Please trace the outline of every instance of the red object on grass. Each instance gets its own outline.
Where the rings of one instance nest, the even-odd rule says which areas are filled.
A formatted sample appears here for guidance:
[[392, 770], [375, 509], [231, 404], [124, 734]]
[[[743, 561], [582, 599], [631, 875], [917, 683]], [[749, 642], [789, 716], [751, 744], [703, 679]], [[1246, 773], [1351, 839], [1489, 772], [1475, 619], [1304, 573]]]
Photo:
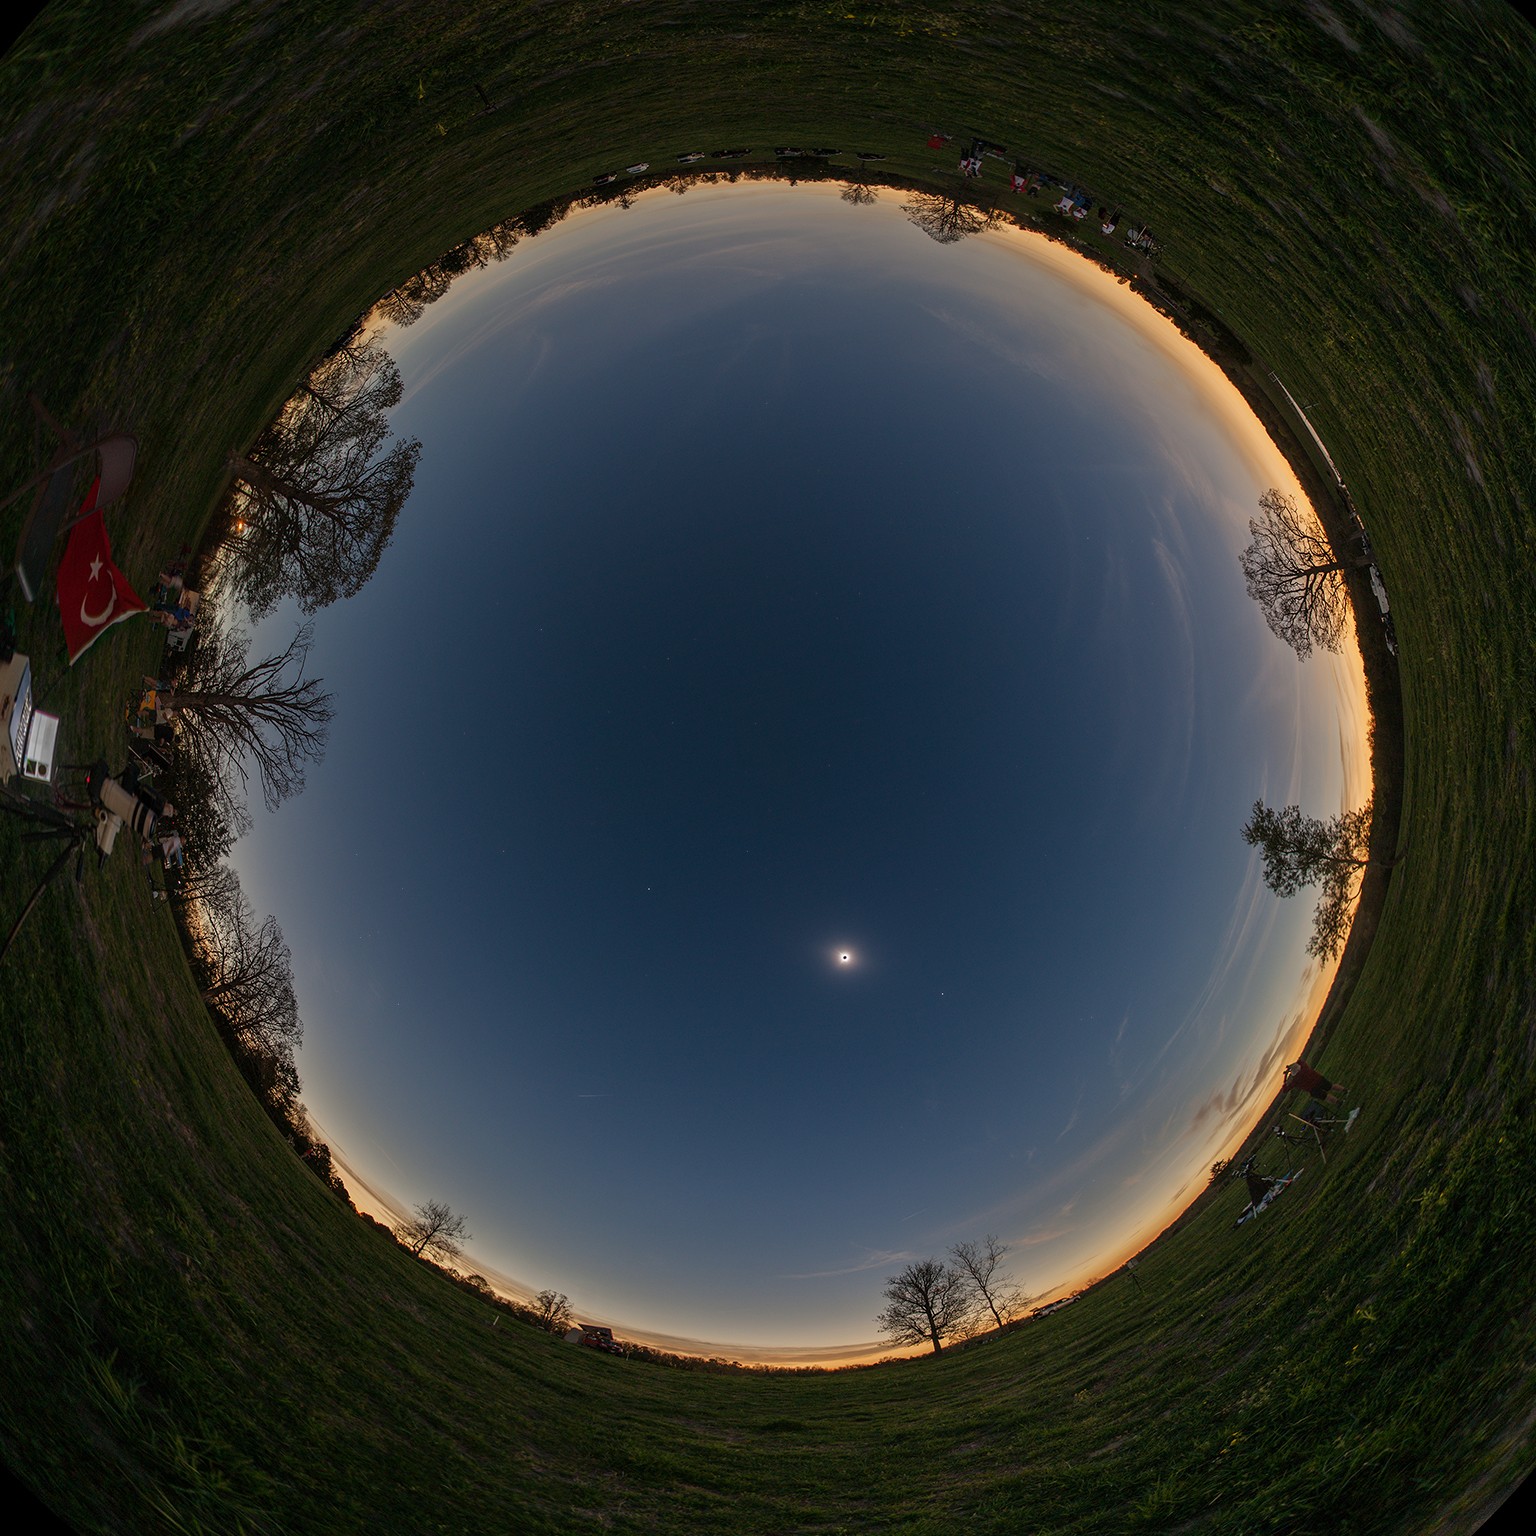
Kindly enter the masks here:
[[74, 663], [107, 628], [148, 608], [113, 562], [102, 514], [96, 503], [100, 482], [97, 478], [82, 505], [80, 518], [70, 530], [68, 542], [58, 569], [56, 591], [70, 663]]

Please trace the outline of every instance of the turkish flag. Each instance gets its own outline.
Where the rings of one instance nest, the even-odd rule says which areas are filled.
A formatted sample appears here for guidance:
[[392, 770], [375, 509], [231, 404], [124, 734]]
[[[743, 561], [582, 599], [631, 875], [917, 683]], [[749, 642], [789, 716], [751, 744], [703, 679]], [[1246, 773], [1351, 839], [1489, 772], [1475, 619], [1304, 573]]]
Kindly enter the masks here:
[[70, 663], [74, 663], [107, 628], [148, 608], [113, 563], [101, 511], [95, 505], [100, 482], [98, 477], [82, 505], [80, 519], [73, 526], [57, 573], [57, 596]]

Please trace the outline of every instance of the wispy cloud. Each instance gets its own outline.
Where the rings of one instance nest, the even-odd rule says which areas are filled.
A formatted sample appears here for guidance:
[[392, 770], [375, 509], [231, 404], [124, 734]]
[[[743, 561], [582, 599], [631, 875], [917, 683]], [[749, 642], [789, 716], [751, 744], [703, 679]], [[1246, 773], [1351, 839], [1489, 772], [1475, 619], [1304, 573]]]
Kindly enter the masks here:
[[997, 357], [1010, 368], [1045, 379], [1064, 381], [1074, 373], [1072, 360], [1062, 358], [1051, 347], [1038, 345], [1028, 337], [1021, 338], [1015, 333], [1001, 333], [991, 325], [937, 303], [918, 306], [930, 319], [970, 346]]
[[1019, 1248], [1031, 1247], [1054, 1241], [1073, 1232], [1076, 1228], [1069, 1225], [1051, 1227], [1037, 1231], [1012, 1239], [1009, 1246]]
[[1067, 1122], [1056, 1138], [1060, 1142], [1074, 1127], [1078, 1123], [1082, 1099], [1082, 1092], [1080, 1088]]
[[1240, 964], [1245, 964], [1250, 976], [1263, 951], [1263, 941], [1276, 916], [1276, 907], [1263, 884], [1257, 853], [1250, 857], [1242, 886], [1233, 900], [1231, 917], [1218, 949], [1212, 968], [1192, 1005], [1149, 1063], [1150, 1068], [1163, 1060], [1178, 1040], [1203, 1019]]
[[1178, 802], [1187, 787], [1194, 750], [1195, 718], [1196, 714], [1194, 629], [1190, 596], [1183, 566], [1168, 542], [1158, 537], [1152, 545], [1167, 595], [1167, 614], [1177, 635], [1177, 674], [1166, 677], [1165, 694], [1161, 707], [1165, 720], [1182, 725], [1176, 747], [1170, 742], [1168, 769], [1156, 789], [1156, 802]]
[[856, 1263], [843, 1267], [817, 1271], [783, 1275], [779, 1278], [791, 1280], [804, 1280], [840, 1277], [903, 1262], [914, 1256], [909, 1250], [881, 1251], [866, 1251], [866, 1257]]
[[1299, 1011], [1282, 1021], [1265, 1049], [1248, 1071], [1210, 1093], [1187, 1114], [1188, 1129], [1195, 1132], [1212, 1120], [1225, 1124], [1240, 1116], [1250, 1114], [1259, 1101], [1279, 1091], [1279, 1071], [1291, 1040], [1301, 1020]]

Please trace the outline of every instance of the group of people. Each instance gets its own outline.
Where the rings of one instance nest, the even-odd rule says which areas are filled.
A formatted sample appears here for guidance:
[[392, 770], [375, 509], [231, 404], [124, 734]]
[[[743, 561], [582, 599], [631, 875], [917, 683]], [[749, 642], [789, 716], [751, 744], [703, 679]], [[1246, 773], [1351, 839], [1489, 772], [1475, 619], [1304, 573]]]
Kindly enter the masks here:
[[[149, 759], [149, 772], [168, 763], [154, 748], [168, 745], [175, 735], [167, 700], [171, 685], [159, 678], [145, 674], [139, 698], [128, 705], [128, 727], [131, 735], [153, 746], [148, 753], [139, 747], [139, 757]], [[169, 630], [184, 634], [192, 628], [196, 612], [194, 592], [189, 602], [185, 583], [187, 548], [183, 547], [177, 558], [159, 572], [151, 604], [152, 615]], [[148, 866], [158, 852], [164, 870], [183, 869], [185, 862], [184, 843], [176, 823], [174, 806], [161, 802], [152, 832], [144, 839], [142, 862]], [[139, 769], [133, 771], [139, 794], [154, 803], [160, 798], [141, 782]], [[164, 894], [151, 883], [152, 895], [164, 900]]]
[[[163, 866], [167, 870], [173, 868], [180, 869], [184, 867], [184, 845], [178, 829], [174, 825], [165, 826], [168, 816], [162, 816], [157, 827], [156, 843], [159, 848]], [[148, 864], [154, 855], [152, 847], [146, 847], [143, 856], [143, 863]]]
[[[1005, 152], [1004, 146], [991, 143], [979, 138], [973, 138], [968, 153], [959, 161], [959, 168], [962, 174], [974, 178], [979, 178], [982, 172], [982, 159], [985, 154], [990, 153], [1001, 158]], [[935, 136], [941, 144], [947, 140], [947, 136]], [[934, 147], [935, 139], [930, 137], [929, 146]]]
[[162, 695], [169, 691], [166, 684], [154, 677], [145, 674], [142, 690], [136, 701], [130, 701], [127, 712], [129, 733], [143, 741], [161, 743], [168, 742], [174, 738], [174, 729]]
[[[1078, 187], [1064, 187], [1063, 195], [1053, 207], [1062, 215], [1080, 221], [1089, 217], [1094, 205], [1086, 192]], [[1003, 155], [1003, 147], [976, 138], [959, 162], [960, 173], [969, 178], [980, 178], [984, 153]], [[1036, 197], [1048, 179], [1040, 173], [1016, 161], [1009, 181], [1012, 192]], [[1121, 209], [1098, 206], [1097, 211], [1101, 235], [1112, 236], [1116, 233], [1123, 214]], [[1125, 238], [1126, 247], [1153, 253], [1156, 248], [1149, 228], [1141, 226], [1130, 231]], [[928, 139], [928, 148], [941, 148], [950, 142], [951, 135], [935, 132]]]
[[[174, 730], [164, 698], [170, 691], [167, 683], [153, 676], [144, 675], [142, 690], [137, 700], [129, 704], [129, 733], [143, 741], [164, 744], [174, 738]], [[184, 845], [179, 830], [174, 824], [174, 807], [167, 804], [158, 811], [154, 837], [146, 841], [143, 852], [143, 862], [149, 865], [157, 845], [165, 870], [184, 868]], [[159, 799], [146, 787], [141, 787], [140, 793], [152, 800]], [[163, 763], [167, 760], [151, 755], [152, 760]]]
[[[1092, 210], [1092, 204], [1087, 194], [1080, 189], [1067, 190], [1055, 206], [1057, 212], [1078, 220], [1085, 220]], [[1117, 208], [1112, 211], [1101, 205], [1097, 209], [1101, 233], [1107, 237], [1115, 234], [1123, 212]]]
[[150, 603], [150, 617], [168, 630], [185, 633], [191, 630], [195, 616], [195, 608], [186, 596], [184, 579], [185, 565], [178, 561], [161, 570]]

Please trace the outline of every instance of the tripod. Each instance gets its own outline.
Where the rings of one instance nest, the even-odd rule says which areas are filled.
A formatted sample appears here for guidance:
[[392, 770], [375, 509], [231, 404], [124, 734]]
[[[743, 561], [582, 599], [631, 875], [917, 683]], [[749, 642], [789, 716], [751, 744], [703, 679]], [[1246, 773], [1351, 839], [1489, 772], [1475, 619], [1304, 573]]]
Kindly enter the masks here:
[[0, 963], [44, 893], [66, 866], [72, 854], [76, 857], [75, 878], [77, 885], [83, 878], [85, 842], [93, 835], [92, 825], [79, 823], [53, 807], [26, 800], [7, 790], [0, 797], [0, 808], [27, 820], [42, 824], [42, 829], [21, 833], [20, 841], [64, 840], [66, 845], [35, 888], [0, 947]]

